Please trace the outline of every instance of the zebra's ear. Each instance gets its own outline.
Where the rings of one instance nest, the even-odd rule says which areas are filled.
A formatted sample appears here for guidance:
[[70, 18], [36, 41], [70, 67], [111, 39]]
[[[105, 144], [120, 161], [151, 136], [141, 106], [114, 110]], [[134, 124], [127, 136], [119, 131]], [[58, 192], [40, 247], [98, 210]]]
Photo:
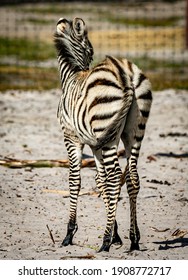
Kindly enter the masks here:
[[75, 18], [73, 21], [73, 28], [77, 36], [81, 36], [85, 33], [86, 29], [86, 26], [84, 21], [80, 18]]
[[61, 35], [62, 35], [63, 32], [66, 26], [66, 19], [62, 18], [60, 18], [57, 23], [57, 33]]

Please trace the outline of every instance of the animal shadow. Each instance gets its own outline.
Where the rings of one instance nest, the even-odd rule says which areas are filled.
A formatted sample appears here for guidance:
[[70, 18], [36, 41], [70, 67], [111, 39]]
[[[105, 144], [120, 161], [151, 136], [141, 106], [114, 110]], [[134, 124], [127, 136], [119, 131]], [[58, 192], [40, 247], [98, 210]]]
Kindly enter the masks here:
[[152, 243], [157, 244], [159, 244], [159, 250], [166, 250], [171, 249], [180, 248], [188, 246], [188, 238], [178, 238], [176, 239], [167, 240], [163, 241], [157, 241]]

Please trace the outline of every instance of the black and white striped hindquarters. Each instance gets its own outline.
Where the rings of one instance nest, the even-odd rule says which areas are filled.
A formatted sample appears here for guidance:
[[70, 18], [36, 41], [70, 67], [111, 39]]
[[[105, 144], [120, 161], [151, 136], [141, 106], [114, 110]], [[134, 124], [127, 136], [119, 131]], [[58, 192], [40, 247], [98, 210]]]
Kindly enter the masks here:
[[116, 139], [120, 139], [120, 136], [125, 123], [127, 114], [130, 108], [133, 98], [133, 89], [130, 76], [128, 72], [126, 72], [121, 61], [113, 57], [108, 57], [101, 63], [93, 68], [87, 80], [86, 85], [87, 111], [89, 121], [89, 125], [96, 140], [96, 149], [100, 148], [109, 142]]
[[135, 64], [133, 64], [126, 60], [124, 60], [125, 68], [129, 68], [131, 74], [131, 78], [134, 92], [133, 100], [129, 111], [127, 117], [126, 123], [123, 130], [121, 137], [124, 143], [126, 151], [126, 157], [132, 159], [134, 158], [137, 162], [142, 141], [145, 133], [146, 123], [148, 119], [152, 102], [152, 98], [151, 85], [149, 80]]

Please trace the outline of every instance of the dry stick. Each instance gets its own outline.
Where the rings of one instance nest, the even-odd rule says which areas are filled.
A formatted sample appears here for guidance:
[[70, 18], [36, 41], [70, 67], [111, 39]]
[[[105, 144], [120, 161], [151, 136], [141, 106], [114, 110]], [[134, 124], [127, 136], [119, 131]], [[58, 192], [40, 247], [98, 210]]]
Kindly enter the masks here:
[[50, 237], [53, 243], [54, 245], [55, 243], [55, 241], [53, 237], [52, 232], [49, 227], [48, 224], [46, 226], [48, 230]]
[[[2, 165], [11, 168], [21, 168], [30, 167], [34, 168], [47, 167], [69, 167], [69, 161], [67, 160], [20, 160], [12, 158], [6, 157], [2, 158], [0, 158], [0, 165]], [[95, 162], [93, 158], [89, 159], [83, 159], [82, 162], [82, 168], [89, 167], [95, 167]], [[125, 152], [124, 150], [120, 150], [118, 153], [118, 157], [123, 156], [124, 156]]]
[[68, 160], [21, 160], [9, 158], [4, 157], [6, 158], [0, 159], [0, 165], [2, 165], [6, 166], [10, 168], [21, 168], [30, 167], [34, 168], [47, 167], [69, 167], [69, 163]]
[[93, 255], [87, 254], [89, 255], [78, 256], [74, 255], [76, 256], [64, 256], [60, 258], [61, 260], [65, 259], [63, 260], [70, 259], [93, 259], [96, 257]]
[[170, 228], [160, 229], [155, 228], [157, 227], [150, 227], [150, 229], [156, 232], [165, 232], [169, 230], [170, 230]]
[[[42, 192], [47, 193], [52, 193], [59, 194], [63, 195], [64, 198], [66, 198], [70, 196], [70, 192], [69, 191], [61, 190], [47, 189], [43, 189]], [[97, 196], [99, 195], [99, 193], [94, 191], [90, 191], [88, 192], [80, 192], [79, 195], [80, 196], [86, 195]]]

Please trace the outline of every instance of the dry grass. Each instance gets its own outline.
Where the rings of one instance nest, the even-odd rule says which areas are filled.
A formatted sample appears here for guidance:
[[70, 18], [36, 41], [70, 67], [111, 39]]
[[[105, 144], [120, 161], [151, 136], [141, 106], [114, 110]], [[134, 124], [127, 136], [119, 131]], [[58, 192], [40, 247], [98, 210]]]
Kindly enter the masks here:
[[89, 37], [95, 49], [95, 48], [99, 48], [100, 50], [107, 49], [117, 49], [121, 51], [131, 50], [135, 50], [139, 51], [144, 50], [144, 51], [151, 50], [159, 50], [168, 49], [179, 50], [184, 47], [184, 39], [185, 35], [184, 33], [184, 29], [180, 27], [168, 27], [166, 28], [150, 28], [128, 29], [124, 31], [112, 30], [104, 31], [106, 30], [96, 31], [92, 31], [89, 33]]
[[5, 66], [0, 66], [0, 81], [1, 79], [0, 87], [0, 91], [3, 91], [11, 89], [19, 89], [26, 90], [30, 89], [45, 90], [53, 88], [58, 88], [60, 87], [58, 70], [53, 68], [46, 68], [48, 69], [42, 68], [33, 67], [11, 66], [7, 66], [3, 65]]

